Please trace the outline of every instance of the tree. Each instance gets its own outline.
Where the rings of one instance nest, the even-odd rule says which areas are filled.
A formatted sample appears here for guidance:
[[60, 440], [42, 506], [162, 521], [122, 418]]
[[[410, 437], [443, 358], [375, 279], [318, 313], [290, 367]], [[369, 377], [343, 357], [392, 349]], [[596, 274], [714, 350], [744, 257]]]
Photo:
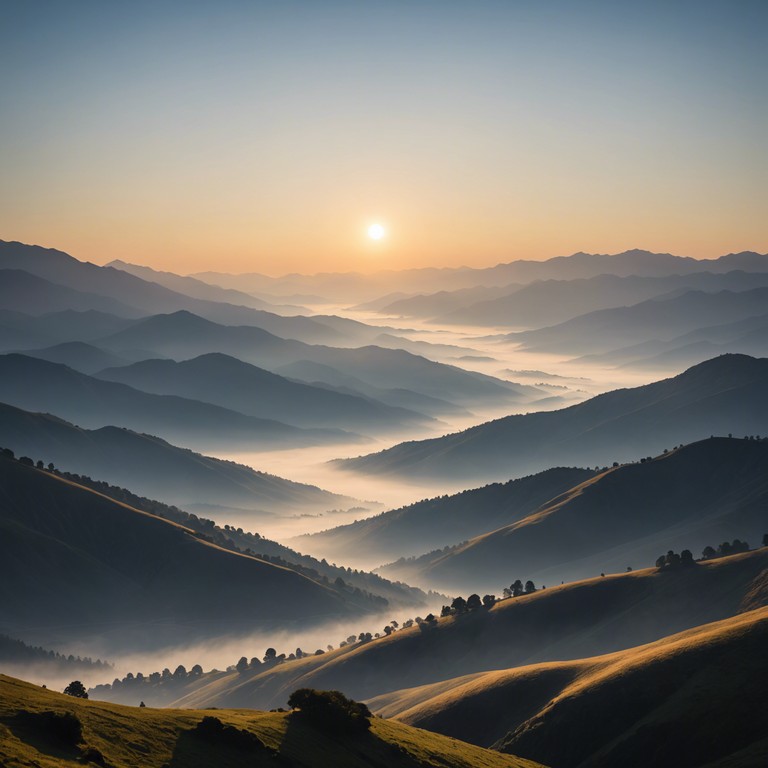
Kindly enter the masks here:
[[536, 590], [535, 584], [532, 580], [528, 580], [525, 584], [525, 593], [527, 594], [534, 593]]
[[240, 658], [235, 667], [238, 673], [242, 674], [248, 670], [249, 666], [248, 659], [244, 656]]
[[683, 566], [689, 566], [694, 564], [694, 560], [693, 555], [691, 551], [687, 549], [681, 551], [680, 556], [680, 561]]
[[276, 649], [269, 647], [265, 652], [263, 659], [264, 663], [273, 663], [276, 661], [277, 655]]
[[187, 673], [186, 668], [182, 665], [178, 665], [172, 676], [176, 679], [182, 679], [187, 677]]
[[88, 699], [88, 694], [82, 682], [78, 680], [70, 682], [64, 690], [64, 694], [77, 698]]
[[362, 732], [370, 728], [371, 713], [366, 705], [349, 699], [338, 691], [323, 691], [306, 688], [295, 690], [288, 698], [288, 704], [294, 711], [291, 716], [300, 718], [324, 731], [329, 731], [335, 733], [349, 733]]
[[518, 578], [511, 586], [513, 597], [518, 597], [523, 594], [523, 590], [524, 592], [522, 581]]
[[489, 609], [494, 605], [497, 600], [495, 595], [485, 594], [482, 599], [483, 606]]
[[200, 664], [195, 664], [190, 670], [190, 676], [195, 677], [202, 676], [203, 670]]
[[468, 611], [475, 611], [479, 610], [482, 606], [482, 600], [478, 594], [471, 594], [467, 599], [467, 603], [466, 603]]
[[702, 557], [705, 561], [716, 557], [717, 553], [713, 547], [708, 545], [704, 549], [702, 553]]
[[451, 607], [457, 614], [461, 614], [466, 612], [467, 608], [467, 601], [463, 597], [459, 596], [451, 602]]

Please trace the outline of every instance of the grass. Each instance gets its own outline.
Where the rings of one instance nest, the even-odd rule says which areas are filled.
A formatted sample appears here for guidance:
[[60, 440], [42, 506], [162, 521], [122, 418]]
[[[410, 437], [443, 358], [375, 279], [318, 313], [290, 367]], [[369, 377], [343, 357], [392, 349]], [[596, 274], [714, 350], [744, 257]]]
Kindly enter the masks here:
[[[538, 763], [495, 752], [389, 720], [374, 717], [370, 732], [349, 737], [337, 737], [324, 733], [285, 714], [245, 710], [180, 710], [140, 708], [72, 698], [0, 674], [0, 764], [5, 768], [56, 768], [81, 765], [82, 745], [67, 745], [46, 734], [45, 729], [30, 726], [28, 717], [20, 720], [19, 713], [73, 713], [82, 724], [83, 742], [103, 755], [105, 765], [115, 768], [231, 768], [268, 766], [274, 768], [429, 768], [537, 768]], [[209, 745], [192, 731], [205, 716], [215, 716], [224, 723], [255, 734], [267, 749], [245, 750], [235, 747]]]

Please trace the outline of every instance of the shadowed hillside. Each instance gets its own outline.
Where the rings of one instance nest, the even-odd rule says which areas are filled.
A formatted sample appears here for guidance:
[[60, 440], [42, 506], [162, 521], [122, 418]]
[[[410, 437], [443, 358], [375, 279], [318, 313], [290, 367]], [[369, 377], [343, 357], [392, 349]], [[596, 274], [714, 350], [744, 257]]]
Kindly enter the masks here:
[[417, 476], [499, 479], [542, 470], [555, 465], [584, 464], [605, 464], [635, 460], [640, 456], [654, 455], [681, 442], [699, 440], [713, 434], [764, 434], [768, 432], [768, 400], [764, 396], [768, 383], [768, 359], [729, 354], [701, 363], [674, 377], [639, 387], [615, 390], [561, 410], [503, 417], [445, 437], [403, 443], [384, 451], [340, 462], [338, 466], [359, 472]]
[[227, 710], [209, 712], [128, 707], [84, 700], [46, 690], [0, 674], [0, 763], [21, 767], [78, 765], [84, 762], [117, 768], [290, 768], [370, 768], [377, 765], [398, 768], [536, 768], [540, 764], [494, 752], [388, 720], [372, 718], [370, 730], [359, 733], [330, 733], [292, 714]]
[[433, 498], [319, 533], [298, 537], [294, 541], [318, 551], [336, 556], [346, 551], [363, 550], [372, 557], [388, 558], [400, 555], [405, 557], [454, 542], [462, 541], [522, 519], [546, 502], [594, 475], [594, 471], [572, 468], [554, 468], [541, 473], [502, 484], [498, 483], [453, 495]]
[[292, 621], [308, 622], [354, 613], [339, 593], [287, 569], [215, 546], [189, 529], [148, 514], [55, 475], [0, 455], [0, 484], [3, 502], [0, 508], [0, 603], [3, 607], [1, 629], [24, 635], [74, 637], [102, 635], [113, 645], [136, 648], [220, 635], [247, 628], [284, 625]]
[[413, 560], [401, 560], [380, 570], [385, 575], [449, 590], [489, 591], [506, 582], [511, 569], [549, 584], [584, 577], [594, 573], [622, 571], [628, 565], [654, 562], [660, 553], [687, 548], [699, 553], [709, 542], [718, 543], [733, 535], [755, 542], [763, 535], [768, 505], [768, 440], [748, 440], [732, 438], [712, 438], [677, 449], [654, 459], [610, 469], [587, 480], [546, 503], [527, 517], [444, 551], [429, 553]]
[[581, 766], [643, 768], [650, 765], [706, 766], [730, 757], [730, 765], [761, 767], [768, 745], [768, 712], [764, 705], [764, 681], [768, 675], [768, 658], [764, 652], [768, 638], [768, 608], [763, 608], [614, 654], [567, 662], [554, 662], [478, 674], [382, 696], [369, 702], [372, 709], [387, 717], [475, 743], [501, 749], [566, 768]]
[[633, 647], [708, 622], [720, 620], [766, 604], [765, 574], [768, 567], [768, 548], [705, 562], [685, 568], [659, 570], [655, 568], [568, 584], [497, 602], [492, 608], [441, 618], [398, 631], [377, 640], [358, 642], [322, 655], [282, 664], [265, 672], [232, 673], [200, 678], [197, 689], [176, 703], [181, 706], [282, 706], [291, 689], [301, 686], [339, 689], [356, 699], [367, 698], [408, 687], [433, 683], [461, 675], [553, 660], [577, 659]]

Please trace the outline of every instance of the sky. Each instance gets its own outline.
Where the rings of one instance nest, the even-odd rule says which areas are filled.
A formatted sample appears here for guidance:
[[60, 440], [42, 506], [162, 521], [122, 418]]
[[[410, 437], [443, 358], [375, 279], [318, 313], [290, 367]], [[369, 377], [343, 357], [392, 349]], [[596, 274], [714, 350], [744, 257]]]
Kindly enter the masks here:
[[[606, 2], [542, 0], [345, 0], [89, 1], [0, 0], [0, 238], [55, 247], [99, 264], [115, 258], [187, 274], [203, 270], [269, 273], [376, 270], [428, 266], [484, 266], [519, 258], [541, 259], [579, 251], [613, 253], [635, 247], [703, 258], [744, 250], [768, 251], [768, 45], [768, 2], [762, 0]], [[376, 241], [366, 235], [372, 223], [382, 226], [385, 235]]]

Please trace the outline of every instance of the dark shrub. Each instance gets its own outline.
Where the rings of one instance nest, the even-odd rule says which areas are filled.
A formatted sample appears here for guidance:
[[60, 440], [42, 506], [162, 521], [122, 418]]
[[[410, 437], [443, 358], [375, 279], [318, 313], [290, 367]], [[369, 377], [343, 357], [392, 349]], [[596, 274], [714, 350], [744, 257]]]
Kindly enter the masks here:
[[291, 714], [315, 726], [333, 733], [341, 733], [362, 732], [370, 728], [371, 713], [366, 705], [349, 699], [338, 691], [322, 691], [306, 688], [302, 688], [293, 692], [288, 700], [289, 706], [296, 711]]
[[210, 744], [221, 747], [230, 747], [242, 750], [262, 749], [266, 746], [256, 735], [244, 730], [229, 725], [225, 725], [217, 717], [205, 716], [192, 731], [193, 734]]

